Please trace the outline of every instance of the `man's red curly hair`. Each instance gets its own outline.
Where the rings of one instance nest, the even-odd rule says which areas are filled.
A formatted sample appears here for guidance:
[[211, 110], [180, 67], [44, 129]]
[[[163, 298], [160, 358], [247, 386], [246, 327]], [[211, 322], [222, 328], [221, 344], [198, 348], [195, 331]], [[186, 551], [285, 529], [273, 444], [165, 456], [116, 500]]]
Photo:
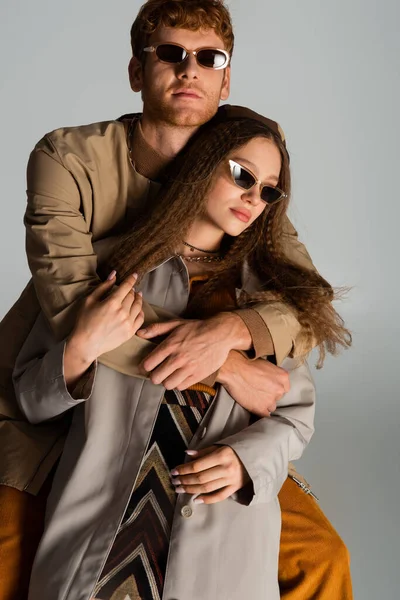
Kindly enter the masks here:
[[144, 49], [148, 44], [149, 37], [161, 26], [188, 29], [194, 31], [201, 29], [213, 29], [224, 43], [224, 49], [232, 54], [234, 43], [234, 37], [231, 19], [229, 11], [222, 0], [148, 0], [141, 8], [131, 28], [131, 43], [133, 55], [140, 60]]

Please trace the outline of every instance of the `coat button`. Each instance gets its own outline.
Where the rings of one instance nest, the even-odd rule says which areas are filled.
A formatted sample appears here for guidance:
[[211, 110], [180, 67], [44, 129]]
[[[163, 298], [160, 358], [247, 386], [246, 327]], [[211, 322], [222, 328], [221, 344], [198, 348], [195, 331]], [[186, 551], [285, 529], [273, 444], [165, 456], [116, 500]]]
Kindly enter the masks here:
[[186, 518], [188, 518], [192, 516], [193, 512], [190, 506], [186, 505], [181, 508], [181, 515]]
[[207, 428], [205, 427], [204, 427], [200, 434], [200, 439], [203, 439], [205, 436], [207, 432]]

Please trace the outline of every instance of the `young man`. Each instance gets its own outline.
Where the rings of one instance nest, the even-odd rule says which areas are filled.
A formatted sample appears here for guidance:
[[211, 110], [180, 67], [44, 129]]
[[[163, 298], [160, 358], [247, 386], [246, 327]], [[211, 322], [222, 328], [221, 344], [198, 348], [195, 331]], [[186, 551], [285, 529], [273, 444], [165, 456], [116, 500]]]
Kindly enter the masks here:
[[[152, 201], [157, 179], [164, 166], [182, 149], [193, 133], [217, 112], [219, 101], [228, 99], [230, 79], [229, 59], [233, 49], [233, 36], [228, 12], [222, 3], [208, 0], [150, 0], [141, 10], [132, 28], [132, 58], [128, 67], [132, 90], [143, 94], [143, 115], [139, 123], [130, 119], [53, 132], [41, 140], [32, 153], [28, 167], [28, 205], [25, 219], [27, 230], [27, 250], [33, 281], [1, 324], [1, 337], [15, 341], [11, 348], [3, 343], [1, 359], [2, 394], [0, 412], [5, 418], [0, 424], [3, 461], [0, 482], [1, 527], [0, 534], [0, 582], [0, 597], [7, 600], [24, 596], [30, 566], [42, 525], [46, 495], [51, 481], [51, 472], [61, 451], [69, 419], [33, 426], [23, 420], [14, 399], [10, 377], [15, 358], [41, 307], [59, 339], [63, 339], [72, 328], [80, 299], [98, 282], [93, 244], [117, 233], [137, 218], [146, 202]], [[189, 377], [184, 364], [196, 360], [201, 379], [210, 378], [225, 361], [227, 354], [234, 374], [228, 390], [234, 398], [254, 412], [266, 405], [271, 406], [288, 389], [285, 372], [265, 361], [250, 361], [234, 350], [251, 351], [254, 358], [274, 354], [278, 366], [290, 352], [295, 352], [300, 327], [294, 315], [283, 305], [259, 305], [255, 309], [220, 315], [217, 325], [208, 321], [178, 324], [164, 343], [162, 357], [157, 349], [144, 362], [154, 382], [177, 387]], [[283, 527], [279, 578], [283, 597], [288, 599], [318, 596], [322, 598], [351, 598], [347, 553], [340, 539], [320, 512], [316, 503], [290, 480], [286, 481], [280, 494]], [[307, 253], [288, 222], [287, 242], [296, 260], [313, 268]], [[208, 350], [200, 360], [191, 354], [193, 336]], [[216, 338], [227, 340], [224, 347], [212, 345]], [[340, 551], [340, 559], [331, 560], [335, 549]]]

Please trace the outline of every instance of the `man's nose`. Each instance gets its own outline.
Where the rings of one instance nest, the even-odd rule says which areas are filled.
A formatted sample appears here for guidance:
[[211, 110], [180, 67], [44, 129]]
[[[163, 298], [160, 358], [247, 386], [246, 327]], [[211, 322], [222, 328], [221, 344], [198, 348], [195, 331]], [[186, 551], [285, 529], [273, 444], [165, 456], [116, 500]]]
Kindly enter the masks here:
[[199, 66], [197, 62], [196, 58], [193, 54], [189, 54], [185, 60], [177, 66], [177, 77], [181, 79], [197, 79], [199, 74]]

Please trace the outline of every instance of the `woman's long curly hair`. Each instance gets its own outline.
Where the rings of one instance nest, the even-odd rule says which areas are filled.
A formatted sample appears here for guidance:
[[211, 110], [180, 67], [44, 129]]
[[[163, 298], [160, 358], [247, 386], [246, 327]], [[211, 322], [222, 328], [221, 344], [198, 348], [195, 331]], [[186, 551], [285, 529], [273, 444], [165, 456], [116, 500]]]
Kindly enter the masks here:
[[216, 264], [208, 280], [189, 305], [186, 316], [199, 317], [211, 293], [234, 286], [239, 287], [241, 267], [245, 261], [261, 282], [262, 291], [252, 295], [245, 295], [245, 305], [250, 306], [262, 302], [281, 302], [291, 307], [301, 325], [303, 340], [308, 348], [314, 345], [319, 347], [320, 355], [317, 367], [322, 365], [327, 351], [335, 355], [338, 346], [346, 347], [351, 345], [351, 336], [332, 304], [335, 294], [330, 284], [316, 272], [293, 262], [285, 252], [285, 228], [291, 188], [288, 151], [279, 134], [263, 123], [253, 119], [241, 118], [220, 122], [214, 118], [197, 132], [168, 168], [156, 201], [147, 211], [136, 227], [122, 235], [109, 264], [117, 270], [120, 281], [130, 273], [137, 272], [140, 278], [151, 269], [174, 254], [196, 219], [203, 213], [219, 165], [228, 159], [230, 154], [256, 137], [263, 137], [272, 141], [280, 151], [282, 162], [278, 186], [285, 191], [288, 197], [266, 209], [243, 233], [236, 237], [225, 236], [222, 244], [223, 256], [222, 261]]

